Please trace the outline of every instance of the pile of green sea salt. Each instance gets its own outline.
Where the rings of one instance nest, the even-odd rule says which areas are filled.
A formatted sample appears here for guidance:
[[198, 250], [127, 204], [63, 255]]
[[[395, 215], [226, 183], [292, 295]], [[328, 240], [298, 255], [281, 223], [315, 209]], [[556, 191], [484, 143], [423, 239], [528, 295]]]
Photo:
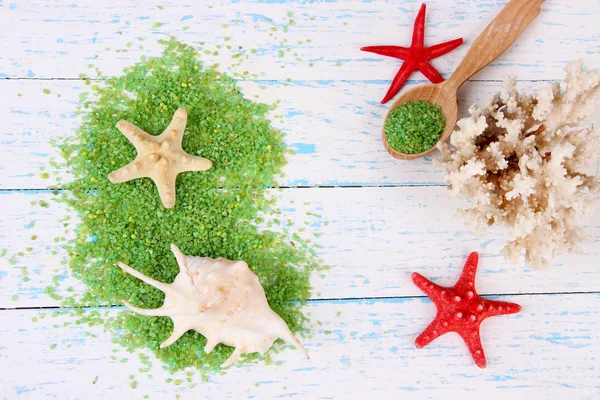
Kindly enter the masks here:
[[[278, 232], [257, 229], [257, 224], [278, 223], [278, 214], [268, 193], [285, 162], [286, 149], [281, 132], [271, 126], [266, 114], [274, 108], [245, 99], [237, 89], [233, 79], [211, 67], [204, 66], [196, 49], [173, 40], [161, 42], [165, 48], [162, 56], [143, 59], [124, 71], [124, 75], [92, 86], [94, 94], [83, 105], [84, 116], [75, 138], [69, 138], [60, 145], [74, 180], [65, 186], [69, 194], [62, 197], [79, 215], [81, 221], [76, 231], [76, 239], [67, 245], [71, 273], [86, 284], [87, 290], [80, 297], [65, 300], [65, 305], [80, 307], [118, 305], [123, 299], [143, 308], [161, 307], [164, 298], [161, 292], [122, 272], [114, 263], [121, 261], [160, 281], [172, 282], [179, 270], [169, 247], [174, 242], [185, 254], [245, 260], [261, 281], [271, 308], [283, 318], [293, 332], [301, 331], [306, 320], [300, 309], [310, 292], [309, 277], [318, 260], [307, 242], [281, 228]], [[162, 207], [155, 184], [149, 179], [139, 179], [120, 184], [111, 184], [107, 178], [109, 173], [133, 160], [136, 154], [134, 147], [114, 126], [123, 118], [152, 134], [162, 133], [178, 107], [187, 108], [188, 120], [182, 146], [188, 153], [210, 159], [214, 165], [209, 171], [182, 173], [177, 180], [177, 202], [173, 210]], [[173, 371], [192, 366], [204, 373], [217, 370], [234, 349], [220, 345], [209, 355], [204, 353], [205, 338], [192, 330], [164, 350], [158, 347], [172, 332], [172, 321], [166, 317], [147, 317], [123, 311], [115, 318], [85, 317], [79, 323], [102, 324], [114, 334], [115, 341], [128, 349], [149, 348]]]
[[446, 120], [439, 105], [424, 101], [419, 100], [412, 102], [405, 102], [390, 112], [385, 122], [385, 133], [388, 144], [394, 149], [406, 154], [418, 154], [426, 151], [432, 148], [439, 140], [445, 126]]

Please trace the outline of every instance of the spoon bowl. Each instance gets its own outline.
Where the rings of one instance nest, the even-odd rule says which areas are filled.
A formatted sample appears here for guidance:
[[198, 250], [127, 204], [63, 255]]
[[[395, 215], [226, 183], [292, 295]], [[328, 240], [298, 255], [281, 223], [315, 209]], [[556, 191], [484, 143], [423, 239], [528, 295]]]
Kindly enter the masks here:
[[[448, 81], [437, 84], [431, 84], [419, 86], [408, 91], [401, 95], [392, 105], [385, 118], [386, 122], [390, 113], [402, 104], [406, 102], [413, 102], [419, 100], [423, 100], [440, 106], [446, 121], [445, 126], [441, 134], [439, 141], [446, 141], [452, 132], [456, 124], [458, 113], [458, 108], [456, 96], [456, 91], [450, 86], [446, 84]], [[414, 154], [409, 154], [400, 152], [390, 146], [387, 141], [385, 123], [382, 128], [382, 138], [384, 146], [390, 155], [397, 159], [406, 160], [410, 160], [422, 157], [432, 152], [437, 148], [434, 146], [425, 152]]]
[[[457, 91], [470, 77], [488, 65], [502, 54], [523, 32], [541, 12], [541, 4], [546, 0], [511, 0], [505, 7], [478, 37], [474, 42], [464, 58], [450, 78], [442, 83], [425, 85], [414, 88], [406, 92], [395, 101], [386, 116], [386, 122], [390, 112], [405, 102], [410, 101], [422, 100], [439, 105], [446, 120], [446, 124], [440, 137], [440, 141], [446, 141], [452, 132], [456, 123], [458, 114], [457, 97]], [[389, 154], [398, 159], [407, 160], [415, 159], [433, 152], [436, 146], [424, 152], [416, 154], [406, 154], [393, 149], [386, 140], [385, 121], [382, 131], [383, 143]]]

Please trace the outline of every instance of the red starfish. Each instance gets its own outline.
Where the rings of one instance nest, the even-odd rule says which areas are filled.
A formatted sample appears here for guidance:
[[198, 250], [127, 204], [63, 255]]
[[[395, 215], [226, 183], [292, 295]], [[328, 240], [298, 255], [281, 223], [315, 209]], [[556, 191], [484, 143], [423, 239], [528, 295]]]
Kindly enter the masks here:
[[407, 48], [398, 46], [376, 46], [362, 47], [361, 50], [405, 60], [399, 71], [394, 78], [388, 91], [381, 103], [383, 104], [390, 100], [400, 89], [411, 74], [416, 70], [418, 70], [433, 83], [440, 83], [444, 80], [440, 73], [428, 61], [441, 56], [451, 51], [459, 46], [463, 43], [463, 39], [461, 38], [439, 44], [429, 47], [424, 47], [424, 37], [426, 5], [422, 4], [414, 25], [413, 35], [411, 47]]
[[517, 313], [521, 311], [521, 306], [514, 303], [487, 300], [480, 297], [475, 290], [475, 277], [478, 261], [478, 253], [474, 252], [469, 255], [458, 282], [451, 288], [447, 288], [436, 285], [417, 273], [412, 273], [412, 279], [415, 285], [420, 289], [433, 301], [437, 308], [437, 315], [427, 328], [416, 338], [415, 343], [417, 348], [422, 348], [438, 337], [449, 332], [456, 332], [463, 338], [476, 364], [481, 368], [486, 368], [486, 360], [479, 334], [479, 327], [483, 320], [489, 317], [494, 316]]

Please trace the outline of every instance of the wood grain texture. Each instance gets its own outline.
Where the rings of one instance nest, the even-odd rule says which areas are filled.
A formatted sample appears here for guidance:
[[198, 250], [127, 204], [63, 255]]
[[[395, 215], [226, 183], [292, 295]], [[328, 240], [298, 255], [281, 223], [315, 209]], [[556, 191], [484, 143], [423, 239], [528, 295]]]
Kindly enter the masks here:
[[[37, 399], [55, 396], [62, 399], [141, 398], [149, 394], [151, 399], [173, 399], [177, 393], [184, 399], [356, 399], [363, 398], [398, 399], [455, 398], [459, 393], [461, 399], [552, 398], [595, 399], [600, 392], [597, 357], [600, 352], [600, 296], [596, 294], [580, 295], [528, 296], [503, 296], [498, 299], [517, 302], [524, 307], [520, 314], [489, 319], [482, 324], [482, 340], [488, 360], [488, 367], [482, 370], [475, 366], [463, 343], [457, 335], [444, 335], [423, 349], [415, 349], [413, 341], [435, 315], [435, 306], [427, 299], [401, 299], [342, 301], [321, 301], [307, 305], [306, 309], [315, 325], [311, 337], [301, 338], [312, 359], [303, 360], [300, 354], [290, 349], [273, 356], [274, 365], [245, 365], [231, 368], [224, 376], [216, 375], [203, 383], [197, 374], [189, 378], [196, 387], [189, 389], [185, 373], [171, 377], [183, 381], [179, 386], [164, 382], [168, 377], [152, 355], [153, 366], [148, 373], [139, 373], [138, 355], [114, 350], [110, 336], [97, 328], [74, 325], [63, 327], [66, 317], [51, 318], [52, 310], [42, 310], [46, 315], [43, 319], [33, 310], [0, 311], [0, 361], [5, 365], [0, 382], [0, 392], [8, 399]], [[132, 390], [130, 375], [137, 383], [137, 388]]]
[[477, 37], [456, 69], [449, 79], [447, 88], [452, 91], [457, 90], [462, 84], [502, 55], [525, 31], [541, 12], [541, 5], [546, 0], [511, 0]]
[[[410, 161], [398, 161], [388, 155], [381, 142], [381, 130], [388, 107], [380, 105], [378, 99], [387, 88], [389, 82], [294, 81], [287, 85], [281, 82], [242, 82], [240, 85], [246, 97], [269, 103], [281, 100], [281, 104], [275, 115], [283, 115], [284, 121], [274, 118], [273, 123], [285, 132], [285, 141], [296, 154], [288, 158], [289, 162], [284, 168], [285, 176], [278, 181], [283, 186], [362, 186], [443, 185], [443, 172], [434, 166], [430, 158]], [[75, 114], [79, 96], [85, 89], [85, 84], [78, 81], [11, 81], [0, 81], [4, 90], [0, 100], [0, 119], [5, 122], [0, 125], [0, 189], [40, 189], [56, 184], [56, 177], [52, 173], [49, 179], [41, 179], [41, 168], [48, 166], [51, 156], [60, 159], [58, 152], [50, 144], [51, 140], [70, 135], [80, 124], [80, 118]], [[501, 90], [502, 82], [467, 82], [459, 92], [459, 109], [463, 117], [471, 104], [485, 102], [488, 95]], [[532, 93], [549, 82], [519, 82], [519, 88]], [[600, 126], [600, 112], [590, 121]], [[412, 82], [406, 87], [409, 89], [424, 82]], [[61, 173], [60, 178], [68, 179], [68, 175]], [[50, 94], [43, 94], [44, 89], [50, 90]]]
[[[452, 218], [452, 212], [462, 203], [451, 199], [445, 187], [401, 188], [341, 188], [287, 189], [278, 194], [283, 220], [292, 219], [298, 227], [309, 225], [305, 237], [322, 246], [319, 251], [325, 265], [331, 266], [330, 270], [313, 275], [313, 298], [349, 298], [407, 296], [422, 295], [410, 280], [410, 273], [417, 271], [443, 285], [452, 286], [459, 274], [467, 255], [472, 251], [480, 251], [482, 257], [477, 286], [481, 294], [515, 293], [582, 292], [597, 291], [600, 274], [597, 263], [600, 246], [600, 214], [586, 222], [587, 231], [592, 237], [592, 242], [585, 246], [583, 255], [566, 255], [556, 258], [547, 270], [538, 271], [510, 264], [498, 254], [507, 238], [505, 231], [493, 230], [481, 240], [459, 220]], [[66, 214], [63, 208], [53, 203], [48, 192], [0, 192], [0, 202], [6, 205], [6, 211], [0, 215], [0, 249], [7, 248], [8, 256], [32, 246], [34, 252], [16, 258], [16, 265], [9, 265], [8, 258], [0, 259], [0, 270], [4, 271], [0, 284], [0, 307], [58, 305], [44, 293], [44, 288], [52, 284], [53, 275], [60, 276], [60, 295], [72, 285], [79, 292], [83, 286], [70, 277], [66, 266], [60, 263], [66, 256], [59, 243], [54, 242], [54, 237], [65, 236], [63, 224], [59, 222]], [[32, 207], [30, 202], [44, 200], [51, 204], [50, 208]], [[23, 267], [27, 273], [30, 282], [23, 282]], [[320, 217], [306, 216], [307, 212], [317, 213]], [[18, 301], [12, 301], [12, 295], [18, 295]], [[312, 233], [321, 234], [319, 238], [312, 237]], [[35, 241], [30, 240], [32, 235], [38, 236]], [[35, 221], [34, 227], [30, 228], [31, 221]]]
[[[28, 0], [7, 4], [1, 15], [4, 29], [0, 32], [0, 41], [11, 46], [0, 55], [3, 77], [40, 78], [77, 78], [92, 61], [107, 75], [118, 74], [142, 54], [156, 54], [160, 50], [153, 40], [174, 35], [188, 43], [222, 44], [225, 36], [232, 38], [229, 42], [246, 50], [256, 49], [258, 54], [238, 69], [255, 73], [268, 72], [268, 79], [334, 80], [365, 80], [392, 79], [399, 65], [397, 60], [374, 56], [359, 51], [360, 47], [371, 45], [408, 45], [414, 20], [421, 1], [387, 2], [383, 0], [360, 2], [349, 0], [327, 2], [293, 1], [201, 1], [182, 4], [178, 1], [144, 1], [114, 0], [104, 6], [93, 0], [66, 2], [51, 0]], [[523, 79], [560, 78], [566, 61], [584, 57], [591, 63], [600, 64], [597, 23], [600, 13], [600, 4], [595, 0], [581, 0], [576, 3], [559, 0], [549, 0], [544, 3], [540, 17], [506, 53], [482, 73], [476, 79], [500, 79], [511, 72]], [[437, 43], [457, 37], [465, 37], [465, 44], [451, 54], [433, 62], [435, 67], [446, 75], [455, 69], [470, 45], [507, 2], [503, 0], [431, 0], [428, 4], [426, 43]], [[223, 49], [213, 59], [225, 66], [231, 63], [231, 54]], [[293, 48], [289, 56], [279, 58], [279, 50], [288, 51], [279, 44], [285, 39]], [[291, 17], [295, 22], [286, 32], [282, 32]], [[137, 37], [147, 38], [139, 51]], [[157, 23], [162, 23], [161, 27], [151, 28]], [[117, 48], [128, 52], [115, 53]]]

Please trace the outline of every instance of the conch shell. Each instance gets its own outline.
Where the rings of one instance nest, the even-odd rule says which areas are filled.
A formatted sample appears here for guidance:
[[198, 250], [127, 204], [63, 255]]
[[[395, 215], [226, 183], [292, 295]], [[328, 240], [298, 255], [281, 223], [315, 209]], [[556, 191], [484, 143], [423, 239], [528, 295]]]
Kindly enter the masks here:
[[174, 332], [159, 347], [164, 348], [172, 344], [191, 328], [206, 337], [207, 343], [204, 349], [206, 353], [210, 353], [218, 343], [236, 348], [230, 357], [222, 364], [223, 368], [230, 366], [243, 354], [256, 352], [265, 353], [278, 337], [297, 347], [309, 358], [307, 352], [282, 319], [269, 306], [263, 289], [257, 277], [244, 261], [233, 261], [222, 258], [195, 257], [184, 255], [176, 245], [172, 244], [171, 249], [177, 260], [180, 270], [173, 283], [167, 284], [155, 280], [120, 262], [118, 264], [124, 271], [165, 293], [165, 300], [162, 307], [155, 309], [142, 309], [123, 301], [124, 305], [134, 312], [149, 316], [168, 316], [173, 320]]

